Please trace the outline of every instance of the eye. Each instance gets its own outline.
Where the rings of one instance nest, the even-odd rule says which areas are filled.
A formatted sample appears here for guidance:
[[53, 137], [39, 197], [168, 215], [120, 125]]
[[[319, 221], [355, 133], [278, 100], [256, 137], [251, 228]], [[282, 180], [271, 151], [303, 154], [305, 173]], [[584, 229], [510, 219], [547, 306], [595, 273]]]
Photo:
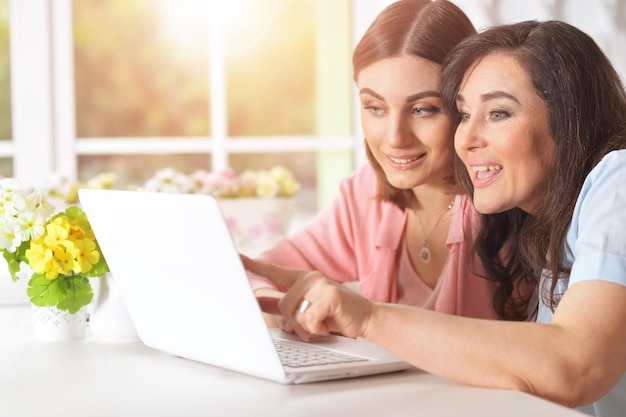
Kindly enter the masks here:
[[459, 110], [458, 113], [458, 117], [460, 122], [465, 122], [469, 120], [470, 118], [470, 114]]
[[365, 105], [364, 104], [363, 109], [369, 112], [375, 116], [380, 116], [384, 114], [384, 110], [382, 107], [370, 105]]
[[509, 117], [510, 113], [506, 111], [502, 110], [494, 110], [489, 112], [489, 119], [493, 120], [494, 121], [499, 121]]
[[438, 113], [440, 109], [439, 108], [434, 106], [429, 106], [431, 107], [413, 107], [412, 112], [418, 116], [423, 117], [432, 114]]

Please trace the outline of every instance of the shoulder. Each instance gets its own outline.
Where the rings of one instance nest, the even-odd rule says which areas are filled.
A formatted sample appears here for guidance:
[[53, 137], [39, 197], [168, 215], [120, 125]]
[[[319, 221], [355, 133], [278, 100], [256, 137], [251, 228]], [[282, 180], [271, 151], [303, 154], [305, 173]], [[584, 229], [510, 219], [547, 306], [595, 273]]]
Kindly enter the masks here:
[[609, 152], [594, 168], [587, 177], [587, 182], [592, 182], [595, 180], [605, 178], [608, 176], [619, 175], [623, 177], [626, 173], [626, 149]]
[[378, 185], [378, 180], [375, 171], [369, 163], [367, 163], [357, 168], [357, 169], [348, 177], [341, 181], [341, 190], [344, 192], [358, 193], [358, 197], [361, 199], [365, 198], [370, 199], [374, 199], [375, 197]]
[[342, 180], [340, 185], [339, 196], [342, 201], [354, 212], [368, 215], [379, 216], [385, 213], [390, 212], [397, 215], [402, 215], [402, 211], [393, 204], [388, 202], [379, 200], [376, 196], [378, 188], [378, 179], [376, 173], [369, 163], [358, 168], [348, 177]]
[[460, 194], [455, 196], [454, 205], [454, 209], [451, 220], [447, 243], [450, 244], [466, 242], [466, 243], [471, 244], [480, 227], [480, 217], [473, 204], [470, 196], [465, 194]]
[[570, 283], [591, 279], [598, 279], [611, 281], [626, 285], [626, 236], [623, 232], [626, 228], [626, 158], [626, 149], [607, 154], [588, 175], [586, 179], [575, 206], [571, 224], [567, 234], [565, 266], [571, 266]]
[[588, 201], [599, 202], [603, 199], [606, 199], [607, 195], [613, 195], [618, 196], [623, 193], [624, 185], [626, 182], [626, 150], [619, 150], [608, 153], [591, 171], [587, 176], [583, 184], [578, 200], [578, 207]]
[[382, 201], [376, 198], [378, 179], [374, 170], [368, 162], [354, 171], [352, 175], [342, 180], [338, 196], [334, 204], [334, 214], [339, 216], [338, 220], [345, 224], [349, 222], [359, 239], [364, 239], [364, 235], [370, 234], [377, 245], [395, 247], [401, 239], [406, 218], [406, 213], [390, 202]]

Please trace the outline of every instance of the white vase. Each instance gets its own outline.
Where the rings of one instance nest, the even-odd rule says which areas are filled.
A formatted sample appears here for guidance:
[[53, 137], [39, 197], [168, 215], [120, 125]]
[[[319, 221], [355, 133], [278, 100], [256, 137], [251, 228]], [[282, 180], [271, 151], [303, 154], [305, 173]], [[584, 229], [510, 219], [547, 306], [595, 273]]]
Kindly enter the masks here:
[[136, 342], [140, 340], [120, 294], [114, 278], [111, 273], [107, 273], [99, 278], [99, 289], [92, 312], [89, 319], [89, 325], [90, 331], [94, 338], [105, 341], [118, 342]]
[[67, 311], [63, 311], [53, 306], [47, 306], [41, 307], [31, 304], [32, 310], [34, 336], [36, 340], [49, 341], [64, 341], [80, 339], [84, 338], [87, 325], [87, 310], [83, 307], [77, 313], [72, 314]]

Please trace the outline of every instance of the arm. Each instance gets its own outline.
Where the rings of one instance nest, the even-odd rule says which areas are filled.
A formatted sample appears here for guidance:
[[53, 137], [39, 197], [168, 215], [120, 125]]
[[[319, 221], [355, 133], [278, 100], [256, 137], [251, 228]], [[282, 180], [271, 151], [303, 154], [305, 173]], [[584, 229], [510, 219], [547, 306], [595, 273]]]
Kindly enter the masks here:
[[[626, 332], [622, 329], [626, 319], [626, 286], [609, 282], [593, 280], [578, 283], [570, 288], [563, 297], [550, 324], [485, 320], [448, 315], [427, 310], [394, 304], [372, 302], [344, 288], [319, 273], [279, 268], [273, 268], [271, 278], [276, 281], [293, 280], [298, 281], [278, 304], [278, 308], [300, 337], [306, 339], [335, 332], [351, 337], [363, 337], [382, 346], [421, 369], [462, 383], [486, 387], [521, 390], [570, 406], [578, 406], [590, 403], [607, 393], [626, 370]], [[267, 265], [244, 259], [245, 267], [263, 275], [270, 272]], [[298, 312], [299, 303], [305, 297], [311, 301], [310, 307], [303, 313]]]
[[497, 388], [519, 389], [570, 406], [589, 404], [606, 394], [626, 370], [626, 332], [622, 329], [626, 319], [626, 286], [602, 281], [585, 281], [574, 286], [566, 292], [550, 324], [480, 320], [438, 314], [426, 310], [406, 308], [385, 304], [374, 305], [369, 319], [364, 322], [363, 336], [383, 346], [422, 369], [467, 384]]

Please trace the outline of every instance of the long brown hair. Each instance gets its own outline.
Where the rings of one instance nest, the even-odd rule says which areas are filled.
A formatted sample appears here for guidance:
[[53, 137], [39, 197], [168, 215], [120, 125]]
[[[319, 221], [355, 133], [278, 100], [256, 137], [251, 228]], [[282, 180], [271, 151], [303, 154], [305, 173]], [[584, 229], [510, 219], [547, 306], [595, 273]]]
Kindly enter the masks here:
[[[527, 72], [535, 90], [545, 103], [548, 111], [548, 123], [555, 146], [555, 156], [547, 176], [548, 181], [538, 209], [532, 216], [517, 208], [496, 214], [483, 215], [483, 225], [476, 243], [476, 250], [491, 277], [501, 284], [495, 299], [501, 306], [510, 297], [514, 282], [530, 276], [536, 286], [544, 269], [548, 270], [552, 279], [550, 293], [542, 295], [546, 304], [554, 309], [560, 297], [555, 291], [559, 277], [568, 276], [570, 271], [563, 264], [566, 236], [570, 226], [575, 205], [585, 179], [596, 164], [610, 151], [626, 148], [626, 94], [619, 76], [607, 58], [591, 37], [571, 25], [557, 21], [528, 21], [515, 24], [497, 26], [469, 38], [453, 50], [444, 63], [442, 74], [442, 92], [445, 106], [451, 114], [457, 114], [456, 100], [465, 72], [486, 55], [496, 53], [514, 57]], [[457, 179], [469, 193], [473, 194], [472, 181], [457, 157]], [[510, 251], [510, 257], [505, 264], [496, 255], [505, 245]]]
[[[354, 80], [356, 81], [361, 70], [377, 62], [386, 58], [408, 55], [414, 55], [441, 64], [448, 52], [462, 40], [476, 32], [470, 20], [457, 6], [447, 0], [401, 0], [391, 4], [381, 12], [367, 30], [354, 50], [353, 59]], [[381, 167], [375, 159], [366, 143], [367, 156], [378, 177], [378, 199], [392, 202], [403, 210], [413, 205], [415, 197], [411, 190], [402, 190], [392, 186], [388, 181]], [[450, 134], [452, 147], [452, 131]]]

